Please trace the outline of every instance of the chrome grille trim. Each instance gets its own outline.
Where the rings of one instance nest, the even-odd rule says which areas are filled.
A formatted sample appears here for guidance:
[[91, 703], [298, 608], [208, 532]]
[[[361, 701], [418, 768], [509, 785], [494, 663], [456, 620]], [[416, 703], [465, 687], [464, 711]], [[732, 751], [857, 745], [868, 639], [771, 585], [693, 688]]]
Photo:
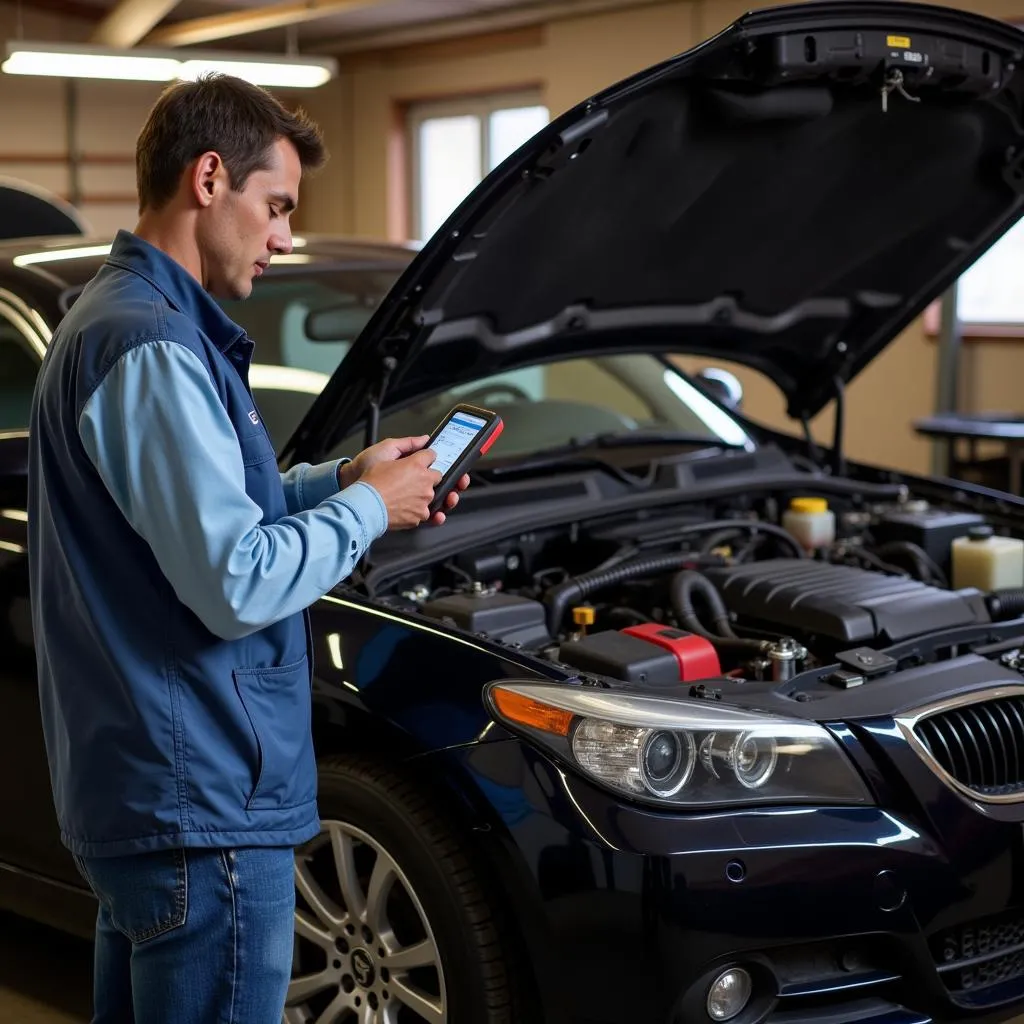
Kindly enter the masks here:
[[895, 717], [895, 721], [904, 738], [928, 767], [948, 785], [971, 800], [995, 804], [1024, 803], [1024, 684], [1000, 686], [955, 696]]

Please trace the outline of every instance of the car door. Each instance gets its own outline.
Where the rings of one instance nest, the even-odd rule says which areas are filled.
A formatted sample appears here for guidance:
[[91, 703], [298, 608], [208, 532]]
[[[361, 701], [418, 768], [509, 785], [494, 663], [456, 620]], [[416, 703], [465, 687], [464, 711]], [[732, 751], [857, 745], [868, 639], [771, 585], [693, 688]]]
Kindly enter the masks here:
[[70, 880], [77, 878], [73, 862], [60, 843], [53, 806], [39, 711], [28, 589], [26, 487], [29, 413], [32, 393], [46, 343], [21, 302], [0, 289], [0, 781], [0, 861], [45, 875]]

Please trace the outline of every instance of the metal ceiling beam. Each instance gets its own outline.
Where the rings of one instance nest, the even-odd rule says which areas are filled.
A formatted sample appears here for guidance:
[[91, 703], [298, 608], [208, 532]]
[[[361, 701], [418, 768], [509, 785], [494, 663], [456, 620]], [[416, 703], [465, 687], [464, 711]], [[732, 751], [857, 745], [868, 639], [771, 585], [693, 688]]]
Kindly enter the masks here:
[[105, 46], [129, 48], [135, 45], [161, 21], [167, 13], [177, 6], [179, 0], [122, 0], [110, 11], [96, 27], [90, 39], [91, 43]]
[[473, 35], [480, 35], [584, 16], [674, 4], [679, 0], [539, 0], [513, 6], [496, 8], [481, 14], [449, 17], [397, 28], [329, 38], [305, 45], [304, 50], [310, 53], [327, 53], [340, 56], [349, 53], [388, 49]]
[[146, 45], [174, 47], [207, 43], [211, 41], [294, 25], [359, 8], [374, 6], [382, 0], [297, 0], [224, 14], [197, 18], [174, 23], [154, 31], [146, 39]]

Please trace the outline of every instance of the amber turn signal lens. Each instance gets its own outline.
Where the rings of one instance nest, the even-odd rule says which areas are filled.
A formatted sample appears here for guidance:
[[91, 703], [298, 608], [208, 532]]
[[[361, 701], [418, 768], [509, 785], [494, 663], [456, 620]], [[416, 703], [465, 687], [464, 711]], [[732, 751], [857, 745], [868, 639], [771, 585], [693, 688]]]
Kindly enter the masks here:
[[553, 707], [531, 698], [497, 687], [493, 692], [494, 703], [501, 715], [510, 721], [564, 737], [568, 735], [574, 715], [568, 711]]

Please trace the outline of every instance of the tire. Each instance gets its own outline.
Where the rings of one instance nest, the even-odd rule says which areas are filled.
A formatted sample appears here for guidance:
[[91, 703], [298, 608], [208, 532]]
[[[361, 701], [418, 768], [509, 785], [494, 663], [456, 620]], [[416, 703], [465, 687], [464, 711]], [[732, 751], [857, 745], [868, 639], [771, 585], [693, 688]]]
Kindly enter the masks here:
[[296, 852], [296, 937], [294, 966], [285, 1024], [517, 1024], [542, 1020], [526, 997], [525, 972], [515, 969], [517, 944], [500, 921], [499, 903], [479, 861], [474, 867], [470, 837], [442, 812], [415, 782], [361, 757], [337, 757], [321, 762], [319, 798], [322, 834]]

